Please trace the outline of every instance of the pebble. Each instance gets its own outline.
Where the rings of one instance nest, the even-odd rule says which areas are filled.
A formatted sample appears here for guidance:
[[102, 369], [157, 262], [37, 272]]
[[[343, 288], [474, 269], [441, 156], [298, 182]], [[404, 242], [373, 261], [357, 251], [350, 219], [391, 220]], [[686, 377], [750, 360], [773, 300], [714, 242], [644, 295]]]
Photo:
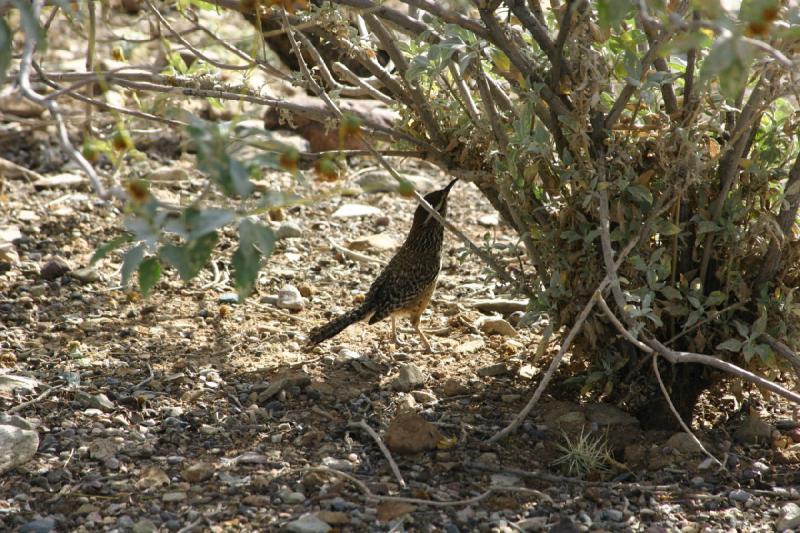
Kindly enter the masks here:
[[299, 492], [291, 492], [284, 498], [283, 496], [282, 498], [286, 503], [294, 505], [301, 504], [305, 502], [306, 498], [304, 494]]
[[298, 223], [291, 221], [286, 221], [281, 224], [277, 230], [276, 235], [278, 239], [286, 239], [301, 238], [303, 235], [303, 231], [301, 227]]
[[[397, 180], [389, 173], [385, 171], [375, 171], [363, 174], [356, 182], [366, 193], [389, 192], [394, 192], [398, 190], [399, 184]], [[424, 176], [406, 174], [402, 177], [411, 183], [415, 190], [422, 191], [432, 190], [435, 185], [433, 181]]]
[[742, 489], [735, 489], [730, 491], [728, 495], [731, 500], [739, 502], [746, 502], [753, 496], [749, 492]]
[[502, 318], [493, 317], [489, 317], [482, 320], [479, 326], [480, 330], [488, 335], [498, 334], [502, 336], [513, 337], [517, 336], [517, 332], [511, 324]]
[[11, 469], [24, 464], [31, 460], [37, 452], [39, 445], [39, 437], [34, 425], [19, 416], [8, 416], [2, 415], [0, 419], [0, 474]]
[[218, 303], [223, 304], [238, 304], [239, 300], [238, 294], [234, 293], [222, 293], [218, 298]]
[[21, 527], [18, 531], [20, 533], [47, 533], [54, 530], [56, 526], [56, 522], [53, 518], [47, 517], [28, 522]]
[[389, 450], [399, 454], [412, 454], [435, 449], [441, 439], [441, 435], [436, 427], [416, 413], [401, 413], [394, 417], [386, 431], [383, 439]]
[[696, 476], [691, 479], [691, 484], [696, 487], [702, 487], [705, 483], [705, 479], [701, 476]]
[[443, 391], [446, 396], [455, 396], [469, 393], [469, 388], [465, 385], [460, 382], [456, 379], [452, 378], [448, 378], [445, 382], [443, 386]]
[[186, 499], [187, 495], [184, 491], [175, 491], [173, 492], [167, 492], [162, 495], [162, 501], [167, 502], [173, 502], [182, 501]]
[[40, 276], [47, 281], [52, 281], [70, 272], [71, 268], [70, 264], [63, 258], [59, 256], [54, 256], [40, 269]]
[[368, 216], [378, 216], [382, 214], [382, 211], [378, 208], [372, 206], [360, 204], [345, 204], [340, 207], [331, 215], [336, 218], [350, 218]]
[[326, 457], [322, 459], [321, 464], [326, 467], [344, 472], [351, 472], [353, 469], [353, 464], [347, 460], [330, 457]]
[[486, 366], [478, 369], [476, 374], [480, 377], [494, 377], [506, 374], [508, 373], [508, 369], [505, 364], [501, 363]]
[[800, 527], [800, 506], [792, 501], [781, 506], [780, 511], [780, 516], [776, 523], [776, 531], [780, 532], [788, 530], [793, 530], [796, 528]]
[[497, 214], [488, 214], [486, 215], [482, 215], [478, 220], [478, 224], [484, 227], [493, 227], [499, 225], [499, 219]]
[[110, 401], [106, 395], [102, 393], [99, 393], [90, 397], [89, 402], [90, 407], [93, 407], [101, 410], [105, 412], [110, 412], [114, 410], [116, 406]]
[[189, 466], [181, 472], [181, 475], [184, 480], [190, 483], [196, 483], [204, 481], [211, 478], [213, 475], [215, 470], [213, 465], [205, 462], [199, 462]]
[[304, 304], [303, 299], [298, 289], [293, 285], [286, 285], [278, 291], [278, 295], [276, 307], [288, 310], [292, 312], [298, 312], [304, 310]]
[[419, 391], [412, 391], [411, 394], [416, 401], [422, 404], [432, 404], [438, 401], [437, 397], [430, 391], [421, 390]]
[[142, 519], [135, 523], [132, 528], [132, 533], [153, 533], [158, 530], [155, 525], [151, 520], [147, 519]]
[[427, 379], [426, 375], [422, 371], [419, 367], [412, 363], [407, 363], [399, 367], [399, 375], [392, 383], [392, 387], [396, 390], [404, 392], [408, 392], [424, 384]]
[[347, 248], [357, 251], [381, 251], [392, 250], [397, 247], [397, 242], [385, 233], [380, 233], [378, 234], [370, 235], [352, 240], [347, 243]]
[[91, 283], [96, 282], [101, 280], [102, 278], [98, 270], [92, 267], [83, 267], [70, 272], [70, 276], [76, 280], [82, 283]]
[[305, 513], [297, 519], [286, 524], [285, 531], [293, 533], [326, 533], [331, 530], [331, 527], [326, 523], [313, 514], [309, 513]]
[[603, 512], [604, 517], [612, 521], [616, 522], [620, 522], [624, 519], [624, 514], [622, 511], [615, 509], [605, 509]]

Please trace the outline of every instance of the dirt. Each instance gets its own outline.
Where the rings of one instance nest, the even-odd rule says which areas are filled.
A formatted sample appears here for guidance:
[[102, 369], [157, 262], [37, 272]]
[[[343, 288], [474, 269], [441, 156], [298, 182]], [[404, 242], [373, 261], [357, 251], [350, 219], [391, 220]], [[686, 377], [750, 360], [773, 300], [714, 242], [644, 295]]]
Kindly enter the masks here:
[[[369, 161], [354, 160], [352, 168], [339, 183], [309, 185], [320, 200], [272, 214], [274, 228], [292, 222], [301, 236], [281, 240], [259, 278], [255, 294], [243, 302], [233, 301], [229, 267], [236, 231], [227, 229], [213, 258], [217, 273], [208, 268], [186, 285], [170, 270], [148, 298], [119, 286], [120, 254], [113, 254], [93, 267], [89, 263], [95, 249], [118, 234], [121, 208], [98, 201], [87, 182], [37, 190], [32, 178], [4, 176], [0, 201], [0, 229], [17, 228], [22, 236], [11, 241], [16, 256], [0, 261], [0, 362], [4, 374], [36, 378], [37, 387], [0, 392], [3, 410], [24, 404], [16, 413], [36, 426], [40, 441], [36, 456], [0, 477], [0, 529], [11, 531], [508, 531], [772, 531], [800, 498], [796, 414], [782, 400], [729, 384], [704, 399], [694, 421], [697, 435], [725, 466], [717, 466], [682, 437], [643, 430], [619, 413], [603, 411], [559, 377], [517, 433], [492, 445], [486, 442], [522, 409], [558, 346], [551, 344], [542, 359], [534, 360], [543, 325], [517, 326], [513, 337], [505, 326], [482, 327], [476, 300], [517, 298], [450, 234], [433, 303], [422, 319], [437, 352], [426, 354], [415, 335], [403, 334], [409, 344], [398, 349], [391, 341], [389, 322], [356, 325], [309, 353], [302, 345], [308, 330], [359, 302], [381, 265], [352, 259], [331, 247], [359, 239], [359, 254], [385, 261], [393, 254], [383, 238], [373, 247], [362, 238], [381, 233], [400, 244], [408, 230], [415, 203], [394, 193], [362, 193], [355, 181], [369, 170]], [[449, 216], [469, 237], [487, 247], [508, 269], [520, 269], [518, 238], [491, 218], [492, 210], [473, 184], [459, 183], [452, 192]], [[153, 185], [159, 197], [181, 200], [197, 195], [205, 184], [190, 153], [166, 158], [157, 143], [122, 165], [122, 177], [141, 176], [163, 167], [185, 170]], [[12, 141], [0, 148], [0, 157], [48, 175], [74, 171], [50, 130], [22, 121]], [[381, 436], [398, 414], [417, 412], [437, 439], [392, 449], [422, 448], [411, 455], [390, 452], [400, 477], [372, 436], [352, 423], [363, 421]], [[582, 434], [607, 445], [608, 454], [589, 474], [577, 477], [563, 468], [564, 445]], [[274, 306], [275, 295], [289, 284], [303, 295], [303, 310], [295, 313]], [[443, 185], [448, 177], [431, 168], [396, 159], [399, 168]], [[381, 212], [349, 219], [331, 216], [345, 203], [374, 206]], [[733, 437], [737, 427], [767, 424], [769, 439]], [[262, 181], [273, 189], [295, 187], [290, 178], [272, 172]], [[162, 130], [173, 146], [181, 146], [179, 132]], [[415, 376], [412, 385], [395, 386], [401, 373]], [[513, 327], [522, 312], [502, 315]], [[412, 441], [416, 432], [399, 432]]]

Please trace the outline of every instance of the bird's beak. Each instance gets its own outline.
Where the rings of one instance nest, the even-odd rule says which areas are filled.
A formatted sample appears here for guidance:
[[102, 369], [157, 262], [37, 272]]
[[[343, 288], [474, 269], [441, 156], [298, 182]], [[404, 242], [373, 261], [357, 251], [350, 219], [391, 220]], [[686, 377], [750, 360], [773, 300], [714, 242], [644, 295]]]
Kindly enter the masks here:
[[454, 178], [443, 190], [447, 193], [449, 193], [450, 190], [453, 186], [458, 180], [458, 178]]

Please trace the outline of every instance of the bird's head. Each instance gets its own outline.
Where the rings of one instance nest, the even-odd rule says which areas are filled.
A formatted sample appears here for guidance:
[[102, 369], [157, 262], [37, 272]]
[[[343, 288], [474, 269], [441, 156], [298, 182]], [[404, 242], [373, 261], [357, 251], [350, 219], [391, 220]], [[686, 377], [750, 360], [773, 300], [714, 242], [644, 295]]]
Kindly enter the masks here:
[[[442, 189], [431, 192], [425, 195], [424, 198], [443, 218], [446, 216], [448, 196], [451, 189], [457, 180], [457, 178], [450, 182], [447, 186]], [[432, 222], [438, 223], [425, 208], [420, 205], [417, 207], [414, 218], [414, 226], [428, 224]]]

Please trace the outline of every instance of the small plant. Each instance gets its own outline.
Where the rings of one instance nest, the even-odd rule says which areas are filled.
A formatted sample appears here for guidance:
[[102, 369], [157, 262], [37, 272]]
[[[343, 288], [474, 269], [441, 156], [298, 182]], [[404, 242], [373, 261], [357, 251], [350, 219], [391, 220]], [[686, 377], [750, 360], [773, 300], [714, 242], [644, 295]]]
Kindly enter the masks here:
[[591, 474], [601, 474], [609, 471], [609, 465], [614, 463], [608, 448], [607, 438], [603, 436], [594, 436], [590, 433], [584, 433], [582, 429], [580, 435], [573, 439], [566, 432], [562, 432], [565, 443], [556, 445], [564, 454], [554, 461], [552, 466], [561, 466], [571, 476], [584, 477]]

